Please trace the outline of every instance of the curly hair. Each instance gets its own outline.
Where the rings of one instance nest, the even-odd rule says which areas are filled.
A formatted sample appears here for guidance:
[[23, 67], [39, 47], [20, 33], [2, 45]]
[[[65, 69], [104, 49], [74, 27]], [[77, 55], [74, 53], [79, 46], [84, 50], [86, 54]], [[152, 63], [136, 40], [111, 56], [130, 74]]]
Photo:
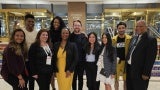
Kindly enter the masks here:
[[54, 25], [53, 24], [55, 19], [58, 19], [60, 23], [60, 28], [59, 26], [58, 30], [62, 30], [63, 27], [65, 27], [65, 24], [61, 17], [57, 16], [55, 17], [54, 17], [50, 24], [50, 30], [55, 30]]

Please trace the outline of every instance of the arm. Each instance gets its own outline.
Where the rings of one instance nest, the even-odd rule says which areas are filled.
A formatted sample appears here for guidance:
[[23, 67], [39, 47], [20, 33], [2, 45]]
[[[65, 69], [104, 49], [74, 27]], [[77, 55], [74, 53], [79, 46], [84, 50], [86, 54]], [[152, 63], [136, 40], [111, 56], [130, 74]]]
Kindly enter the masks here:
[[9, 72], [10, 73], [14, 75], [18, 78], [18, 75], [21, 75], [23, 73], [24, 67], [24, 62], [22, 57], [15, 54], [15, 50], [12, 48], [7, 48], [6, 53], [5, 54], [7, 55], [4, 55], [6, 58], [8, 66]]
[[72, 63], [69, 69], [71, 73], [72, 72], [73, 72], [75, 68], [76, 64], [77, 66], [78, 58], [78, 52], [76, 44], [73, 43], [72, 46], [73, 51], [72, 49], [73, 52], [70, 54], [73, 54], [73, 57], [71, 61], [73, 61], [70, 63]]
[[116, 73], [116, 65], [117, 59], [116, 61], [117, 57], [116, 59], [117, 55], [116, 54], [116, 50], [117, 49], [113, 48], [113, 56], [112, 69], [112, 75], [115, 75]]
[[28, 56], [29, 61], [29, 65], [31, 69], [30, 68], [31, 72], [32, 75], [37, 75], [38, 71], [36, 67], [36, 55], [35, 54], [37, 53], [36, 50], [37, 47], [33, 44], [32, 44], [29, 49]]
[[145, 56], [146, 59], [144, 65], [143, 73], [142, 74], [146, 76], [150, 77], [151, 72], [153, 65], [154, 64], [157, 53], [157, 42], [156, 38], [148, 38], [151, 40], [149, 40], [147, 49], [146, 54], [146, 58]]
[[53, 45], [53, 49], [51, 50], [53, 50], [52, 61], [53, 73], [59, 72], [58, 71], [57, 65], [56, 62], [57, 64], [57, 59], [58, 47], [59, 46], [58, 43], [56, 43]]

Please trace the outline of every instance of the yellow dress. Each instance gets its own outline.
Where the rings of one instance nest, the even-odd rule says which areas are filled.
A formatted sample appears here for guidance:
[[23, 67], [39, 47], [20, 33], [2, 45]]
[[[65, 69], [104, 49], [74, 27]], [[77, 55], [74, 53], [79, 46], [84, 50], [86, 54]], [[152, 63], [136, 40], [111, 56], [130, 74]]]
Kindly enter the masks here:
[[58, 66], [58, 73], [56, 73], [57, 80], [58, 84], [58, 88], [60, 88], [57, 90], [71, 90], [72, 83], [73, 77], [73, 72], [70, 77], [66, 78], [65, 68], [66, 64], [66, 52], [63, 52], [63, 50], [65, 50], [60, 47], [58, 51], [57, 57], [58, 59], [57, 66], [58, 64], [57, 68]]

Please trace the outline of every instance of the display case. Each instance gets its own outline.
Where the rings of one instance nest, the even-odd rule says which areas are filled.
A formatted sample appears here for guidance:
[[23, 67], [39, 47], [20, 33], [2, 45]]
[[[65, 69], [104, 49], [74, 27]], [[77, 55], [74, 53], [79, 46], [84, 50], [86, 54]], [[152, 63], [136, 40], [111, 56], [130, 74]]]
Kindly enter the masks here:
[[141, 20], [146, 20], [147, 25], [157, 26], [157, 27], [160, 33], [160, 9], [158, 8], [151, 9], [147, 8], [148, 9], [105, 9], [104, 12], [104, 16], [105, 20], [104, 23], [104, 27], [105, 29], [109, 27], [111, 27], [115, 33], [117, 32], [116, 25], [121, 21], [125, 22], [127, 24], [127, 28], [126, 33], [131, 34], [129, 35], [133, 35], [134, 34], [135, 26], [136, 21]]
[[85, 30], [86, 34], [87, 34], [91, 32], [95, 32], [97, 35], [98, 41], [100, 39], [101, 35], [102, 31], [101, 33], [102, 29], [102, 23], [103, 21], [102, 16], [98, 16], [97, 15], [93, 16], [87, 16], [86, 25], [86, 32]]
[[37, 30], [37, 31], [41, 29], [42, 28], [44, 28], [49, 29], [50, 25], [50, 21], [51, 21], [53, 17], [52, 13], [45, 9], [1, 9], [0, 12], [0, 38], [1, 38], [0, 41], [5, 40], [2, 38], [8, 38], [15, 28], [23, 28], [24, 26], [24, 16], [28, 13], [30, 13], [34, 15], [35, 17], [35, 30]]
[[6, 32], [5, 29], [6, 26], [5, 21], [6, 23], [5, 17], [5, 13], [0, 12], [0, 36], [3, 37], [4, 37]]
[[53, 16], [48, 10], [44, 9], [0, 9], [0, 68], [1, 70], [2, 62], [2, 57], [3, 51], [6, 46], [7, 45], [9, 40], [9, 36], [10, 36], [14, 29], [19, 28], [24, 28], [24, 16], [28, 13], [30, 13], [34, 15], [35, 17], [35, 30], [39, 31], [42, 27], [43, 28], [49, 29], [51, 20], [52, 20]]
[[[107, 28], [111, 28], [114, 34], [118, 33], [117, 32], [117, 30], [116, 25], [121, 21], [125, 22], [127, 25], [126, 33], [130, 34], [131, 35], [135, 34], [134, 33], [136, 22], [139, 20], [145, 20], [148, 26], [156, 27], [155, 28], [156, 31], [157, 29], [160, 34], [160, 9], [158, 8], [150, 9], [146, 8], [148, 9], [105, 9], [104, 14], [104, 30], [109, 29]], [[158, 41], [157, 45], [158, 49], [157, 47], [157, 56], [154, 64], [152, 69], [151, 76], [151, 80], [160, 80], [160, 40], [158, 37], [157, 39], [157, 43]]]

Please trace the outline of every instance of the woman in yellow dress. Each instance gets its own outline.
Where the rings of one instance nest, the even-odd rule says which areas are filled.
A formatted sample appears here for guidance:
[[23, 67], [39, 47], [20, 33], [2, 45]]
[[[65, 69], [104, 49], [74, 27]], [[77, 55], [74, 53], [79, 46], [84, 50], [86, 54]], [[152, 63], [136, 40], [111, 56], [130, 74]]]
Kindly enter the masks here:
[[63, 28], [61, 34], [62, 41], [61, 39], [61, 41], [54, 44], [54, 54], [52, 60], [53, 58], [54, 66], [54, 73], [56, 74], [58, 85], [58, 90], [71, 90], [72, 82], [74, 71], [77, 61], [78, 57], [77, 48], [75, 44], [70, 42], [69, 42], [68, 38], [69, 39], [70, 32], [68, 28]]

